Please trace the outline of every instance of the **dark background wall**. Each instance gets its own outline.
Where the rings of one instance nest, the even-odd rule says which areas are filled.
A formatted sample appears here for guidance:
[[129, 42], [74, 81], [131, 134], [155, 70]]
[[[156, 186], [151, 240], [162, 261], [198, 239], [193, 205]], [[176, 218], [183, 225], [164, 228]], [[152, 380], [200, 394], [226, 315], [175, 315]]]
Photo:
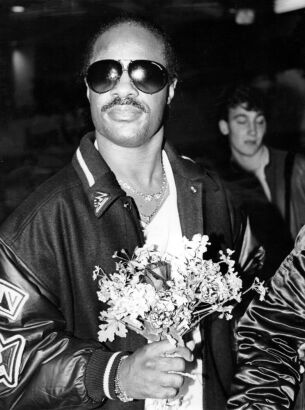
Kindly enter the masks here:
[[[180, 79], [167, 126], [167, 137], [184, 153], [211, 163], [220, 155], [219, 135], [217, 129], [217, 112], [224, 87], [234, 81], [247, 79], [263, 89], [270, 106], [270, 116], [268, 126], [268, 140], [273, 146], [303, 150], [305, 143], [305, 82], [303, 76], [305, 64], [305, 54], [303, 49], [305, 17], [303, 9], [277, 14], [272, 0], [204, 0], [200, 1], [188, 0], [121, 0], [22, 0], [17, 3], [26, 7], [23, 13], [12, 13], [13, 0], [2, 0], [0, 6], [0, 128], [1, 204], [0, 220], [4, 217], [40, 182], [68, 162], [81, 136], [91, 125], [83, 82], [80, 73], [83, 52], [88, 40], [104, 20], [121, 12], [129, 12], [153, 18], [169, 32], [176, 46], [181, 65]], [[239, 24], [245, 9], [251, 12], [255, 20], [250, 24]]]

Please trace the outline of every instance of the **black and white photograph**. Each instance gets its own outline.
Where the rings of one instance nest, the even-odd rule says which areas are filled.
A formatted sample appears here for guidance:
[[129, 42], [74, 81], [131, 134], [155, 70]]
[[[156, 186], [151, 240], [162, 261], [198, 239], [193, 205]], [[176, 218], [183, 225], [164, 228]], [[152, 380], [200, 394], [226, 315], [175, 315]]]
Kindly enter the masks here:
[[305, 410], [305, 0], [0, 0], [0, 410]]

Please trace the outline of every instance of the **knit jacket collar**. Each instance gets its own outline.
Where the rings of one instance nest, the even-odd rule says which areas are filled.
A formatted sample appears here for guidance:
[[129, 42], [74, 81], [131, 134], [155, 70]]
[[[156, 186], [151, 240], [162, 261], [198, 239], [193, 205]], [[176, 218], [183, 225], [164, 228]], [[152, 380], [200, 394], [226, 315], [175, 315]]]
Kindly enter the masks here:
[[[98, 219], [120, 196], [126, 195], [118, 183], [115, 176], [99, 152], [94, 145], [95, 136], [93, 131], [82, 137], [80, 144], [73, 157], [72, 163], [82, 183], [91, 205]], [[203, 190], [207, 192], [218, 190], [218, 185], [211, 174], [201, 169], [190, 159], [186, 160], [177, 155], [174, 149], [170, 144], [166, 143], [164, 148], [171, 164], [175, 179], [179, 196], [179, 191], [183, 190], [193, 194]], [[183, 205], [178, 202], [179, 212], [185, 212]], [[180, 196], [184, 198], [185, 194]]]

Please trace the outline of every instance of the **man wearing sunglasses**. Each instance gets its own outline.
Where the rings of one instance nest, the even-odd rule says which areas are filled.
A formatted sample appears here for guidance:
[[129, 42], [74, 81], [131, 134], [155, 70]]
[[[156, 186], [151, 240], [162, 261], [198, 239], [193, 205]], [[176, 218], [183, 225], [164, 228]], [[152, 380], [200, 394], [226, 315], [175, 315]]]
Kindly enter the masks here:
[[[174, 347], [168, 340], [147, 344], [144, 338], [131, 331], [124, 337], [115, 337], [112, 342], [98, 343], [99, 312], [107, 307], [97, 299], [98, 283], [91, 278], [95, 265], [101, 266], [106, 274], [115, 271], [114, 253], [124, 248], [131, 256], [136, 246], [146, 243], [156, 244], [161, 251], [180, 254], [182, 235], [190, 238], [197, 233], [209, 234], [216, 251], [227, 247], [239, 249], [245, 227], [236, 218], [216, 176], [204, 173], [191, 161], [180, 158], [164, 140], [164, 118], [166, 110], [174, 95], [177, 79], [174, 53], [165, 35], [153, 26], [138, 20], [125, 18], [114, 22], [101, 30], [91, 44], [84, 70], [88, 98], [95, 130], [82, 139], [71, 164], [44, 184], [15, 211], [0, 229], [0, 409], [70, 409], [156, 409], [155, 404], [146, 399], [169, 399], [175, 397], [183, 382], [187, 362], [198, 372], [189, 399], [176, 406], [180, 409], [223, 409], [232, 371], [232, 354], [229, 325], [213, 317], [197, 330], [193, 341], [195, 361], [188, 347]], [[244, 246], [244, 259], [249, 248]], [[202, 337], [206, 341], [202, 350]]]

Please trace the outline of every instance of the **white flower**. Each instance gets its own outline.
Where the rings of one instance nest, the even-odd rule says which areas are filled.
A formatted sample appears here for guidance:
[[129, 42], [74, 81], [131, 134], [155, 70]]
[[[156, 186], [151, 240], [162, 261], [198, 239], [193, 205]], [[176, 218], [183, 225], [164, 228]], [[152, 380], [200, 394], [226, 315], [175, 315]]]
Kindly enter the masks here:
[[256, 277], [252, 285], [252, 289], [254, 290], [260, 295], [259, 298], [260, 301], [264, 300], [267, 291], [267, 287], [264, 286], [264, 281], [262, 282], [261, 283], [257, 277]]
[[93, 280], [96, 280], [100, 274], [102, 270], [97, 264], [94, 268], [93, 273]]
[[115, 336], [126, 337], [127, 333], [127, 329], [125, 325], [122, 323], [116, 320], [109, 320], [107, 324], [102, 324], [99, 326], [100, 330], [98, 333], [98, 339], [100, 342], [104, 342], [108, 340], [113, 341]]
[[[113, 256], [116, 260], [114, 272], [106, 274], [100, 266], [95, 266], [93, 272], [93, 279], [98, 281], [98, 287], [97, 296], [100, 301], [107, 304], [108, 308], [100, 313], [99, 318], [102, 322], [98, 335], [101, 342], [114, 340], [115, 336], [125, 337], [129, 328], [152, 340], [158, 340], [166, 338], [180, 340], [183, 335], [194, 328], [202, 318], [214, 312], [219, 312], [221, 318], [231, 319], [234, 304], [241, 301], [242, 293], [242, 282], [235, 270], [235, 262], [230, 256], [234, 253], [229, 249], [219, 252], [219, 261], [204, 259], [205, 254], [210, 243], [207, 235], [195, 234], [191, 240], [183, 237], [184, 253], [178, 258], [170, 254], [161, 254], [156, 246], [146, 245], [135, 249], [134, 254], [130, 259], [125, 251], [116, 252]], [[263, 284], [256, 278], [251, 288], [260, 293], [260, 297], [264, 297], [266, 290]]]

